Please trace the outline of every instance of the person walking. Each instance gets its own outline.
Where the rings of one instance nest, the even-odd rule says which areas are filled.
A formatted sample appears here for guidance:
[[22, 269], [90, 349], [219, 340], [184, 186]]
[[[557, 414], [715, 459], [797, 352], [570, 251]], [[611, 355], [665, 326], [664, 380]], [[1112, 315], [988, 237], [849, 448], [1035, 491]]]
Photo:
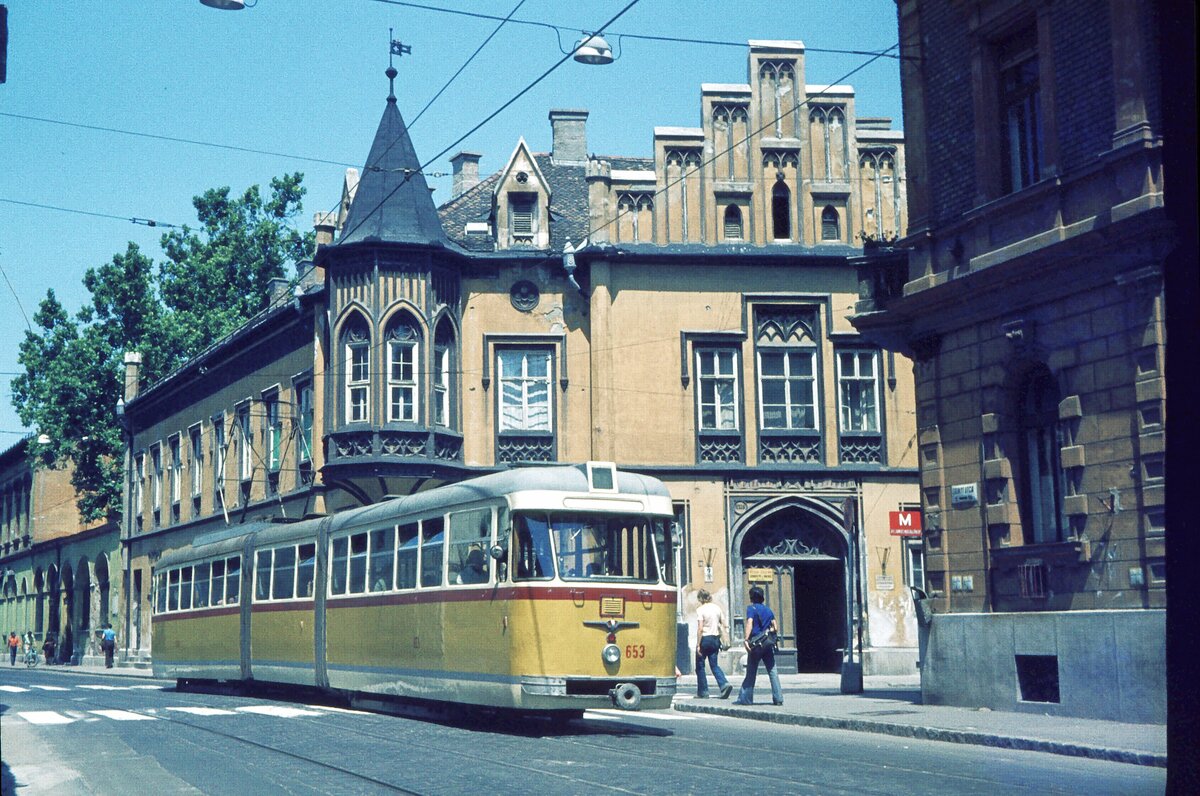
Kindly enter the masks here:
[[103, 627], [101, 645], [104, 652], [105, 660], [105, 668], [113, 668], [113, 663], [115, 647], [115, 632], [110, 623], [105, 623]]
[[713, 603], [711, 595], [708, 591], [701, 589], [698, 593], [700, 605], [697, 611], [697, 645], [696, 652], [697, 698], [709, 698], [709, 692], [705, 669], [706, 659], [720, 691], [720, 699], [727, 699], [731, 693], [733, 686], [728, 683], [726, 675], [719, 666], [718, 657], [721, 647], [721, 640], [728, 628], [724, 613], [719, 606]]
[[776, 667], [774, 640], [766, 641], [764, 634], [771, 630], [776, 635], [778, 630], [774, 613], [765, 603], [765, 594], [762, 588], [756, 585], [751, 588], [750, 595], [751, 604], [747, 608], [746, 615], [744, 644], [748, 654], [745, 677], [740, 690], [738, 698], [733, 704], [742, 705], [753, 705], [753, 694], [759, 661], [765, 663], [770, 682], [774, 705], [783, 705], [782, 691]]
[[8, 648], [10, 656], [10, 666], [15, 666], [17, 654], [20, 647], [20, 641], [14, 629], [12, 630], [7, 640]]

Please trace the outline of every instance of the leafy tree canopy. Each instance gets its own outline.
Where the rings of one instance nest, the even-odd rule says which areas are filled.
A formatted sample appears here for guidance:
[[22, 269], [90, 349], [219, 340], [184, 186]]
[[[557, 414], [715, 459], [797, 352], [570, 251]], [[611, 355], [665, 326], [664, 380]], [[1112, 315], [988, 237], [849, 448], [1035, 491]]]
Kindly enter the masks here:
[[272, 179], [270, 196], [264, 198], [257, 185], [232, 198], [228, 187], [211, 189], [193, 199], [200, 227], [169, 231], [160, 240], [166, 259], [157, 265], [132, 242], [110, 262], [87, 271], [83, 280], [91, 301], [71, 317], [50, 289], [34, 317], [35, 329], [27, 332], [19, 348], [19, 361], [25, 370], [12, 381], [13, 403], [22, 422], [40, 433], [30, 447], [40, 467], [72, 460], [78, 508], [86, 521], [104, 519], [121, 509], [123, 439], [116, 407], [123, 394], [123, 361], [126, 350], [142, 353], [141, 383], [152, 384], [269, 306], [269, 280], [284, 276], [287, 264], [296, 265], [314, 250], [313, 232], [300, 232], [291, 224], [302, 208], [302, 174], [296, 173]]

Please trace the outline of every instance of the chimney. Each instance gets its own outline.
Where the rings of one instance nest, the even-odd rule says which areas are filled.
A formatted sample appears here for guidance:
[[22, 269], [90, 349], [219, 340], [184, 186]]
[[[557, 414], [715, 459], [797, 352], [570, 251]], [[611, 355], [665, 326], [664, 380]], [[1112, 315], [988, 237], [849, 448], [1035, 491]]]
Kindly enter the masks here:
[[125, 373], [124, 378], [124, 399], [126, 403], [138, 395], [140, 384], [140, 370], [142, 362], [142, 353], [134, 351], [125, 351], [124, 358]]
[[291, 293], [289, 289], [289, 280], [281, 277], [276, 277], [269, 280], [267, 287], [268, 301], [269, 306], [274, 306], [280, 301], [291, 297]]
[[474, 187], [480, 182], [479, 175], [479, 162], [481, 154], [467, 151], [460, 151], [450, 159], [453, 168], [452, 175], [452, 199], [460, 196]]
[[314, 214], [313, 223], [315, 238], [316, 248], [332, 244], [337, 228], [337, 212], [332, 212], [325, 211]]
[[586, 120], [589, 114], [587, 110], [575, 110], [557, 109], [551, 110], [548, 117], [551, 123], [553, 140], [551, 158], [555, 165], [585, 165], [587, 160]]

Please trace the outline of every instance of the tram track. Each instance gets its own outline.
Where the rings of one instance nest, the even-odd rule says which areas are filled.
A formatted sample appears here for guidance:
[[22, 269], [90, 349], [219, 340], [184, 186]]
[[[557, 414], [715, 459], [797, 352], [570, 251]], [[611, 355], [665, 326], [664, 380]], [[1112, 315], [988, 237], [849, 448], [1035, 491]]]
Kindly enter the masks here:
[[[152, 715], [158, 720], [200, 731], [211, 735], [309, 764], [402, 794], [414, 796], [429, 796], [426, 792], [416, 790], [361, 773], [345, 767], [182, 718], [156, 712]], [[416, 748], [489, 766], [495, 766], [561, 780], [571, 785], [592, 790], [639, 796], [643, 791], [629, 790], [598, 779], [588, 779], [544, 768], [521, 764], [509, 759], [464, 753], [460, 747], [443, 746], [413, 739], [405, 739], [405, 748]], [[312, 717], [299, 716], [292, 720], [328, 729], [331, 716], [338, 732], [349, 733], [372, 740], [396, 742], [398, 735], [372, 731], [338, 720], [352, 713], [382, 717], [405, 718], [394, 714], [379, 712], [349, 710], [335, 706], [288, 700], [293, 704], [303, 704], [318, 710], [329, 710], [321, 722]], [[143, 698], [158, 699], [162, 702], [178, 702], [170, 699], [168, 695], [190, 695], [196, 693], [215, 693], [237, 696], [236, 689], [197, 692], [165, 688], [161, 690], [147, 690], [142, 693]], [[87, 704], [95, 708], [128, 711], [130, 706], [89, 696]], [[252, 694], [247, 696], [253, 699], [264, 699]]]

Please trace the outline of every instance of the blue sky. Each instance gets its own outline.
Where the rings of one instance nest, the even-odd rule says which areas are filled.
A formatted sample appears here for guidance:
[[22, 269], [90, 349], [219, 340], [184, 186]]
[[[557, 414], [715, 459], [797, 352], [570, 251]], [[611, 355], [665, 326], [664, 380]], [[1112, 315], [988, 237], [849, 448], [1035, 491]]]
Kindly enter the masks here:
[[[0, 202], [0, 308], [0, 451], [15, 443], [24, 429], [12, 407], [9, 383], [18, 370], [18, 344], [41, 299], [50, 287], [72, 313], [87, 299], [81, 276], [135, 242], [157, 260], [162, 230], [119, 220], [133, 217], [177, 224], [196, 224], [191, 198], [211, 187], [229, 185], [236, 193], [284, 172], [303, 171], [308, 192], [300, 224], [308, 225], [313, 213], [337, 206], [345, 165], [362, 166], [387, 97], [388, 28], [413, 51], [398, 61], [397, 97], [404, 119], [411, 120], [499, 23], [370, 0], [263, 0], [241, 12], [215, 11], [194, 0], [9, 0], [7, 82], [0, 85], [0, 198], [111, 215], [114, 219]], [[550, 108], [587, 108], [589, 152], [608, 155], [650, 156], [653, 126], [698, 126], [700, 84], [745, 82], [747, 48], [609, 37], [620, 57], [605, 67], [568, 63], [427, 169], [449, 173], [448, 156], [462, 148], [483, 153], [482, 174], [501, 168], [520, 135], [537, 151], [550, 150]], [[878, 51], [897, 43], [895, 0], [731, 3], [641, 0], [609, 29], [618, 33], [743, 43], [751, 39], [798, 39], [806, 43], [806, 83], [846, 82], [856, 87], [859, 116], [887, 116], [902, 130], [898, 61], [880, 58], [848, 78], [868, 57], [821, 52], [817, 49]], [[410, 130], [419, 157], [428, 161], [563, 57], [553, 29], [511, 23], [505, 26]], [[629, 0], [566, 3], [526, 0], [514, 17], [559, 26], [563, 48], [615, 15]], [[279, 153], [256, 154], [28, 120], [36, 117]], [[506, 16], [518, 0], [429, 0], [428, 5]], [[449, 177], [429, 179], [437, 203], [449, 199]]]

